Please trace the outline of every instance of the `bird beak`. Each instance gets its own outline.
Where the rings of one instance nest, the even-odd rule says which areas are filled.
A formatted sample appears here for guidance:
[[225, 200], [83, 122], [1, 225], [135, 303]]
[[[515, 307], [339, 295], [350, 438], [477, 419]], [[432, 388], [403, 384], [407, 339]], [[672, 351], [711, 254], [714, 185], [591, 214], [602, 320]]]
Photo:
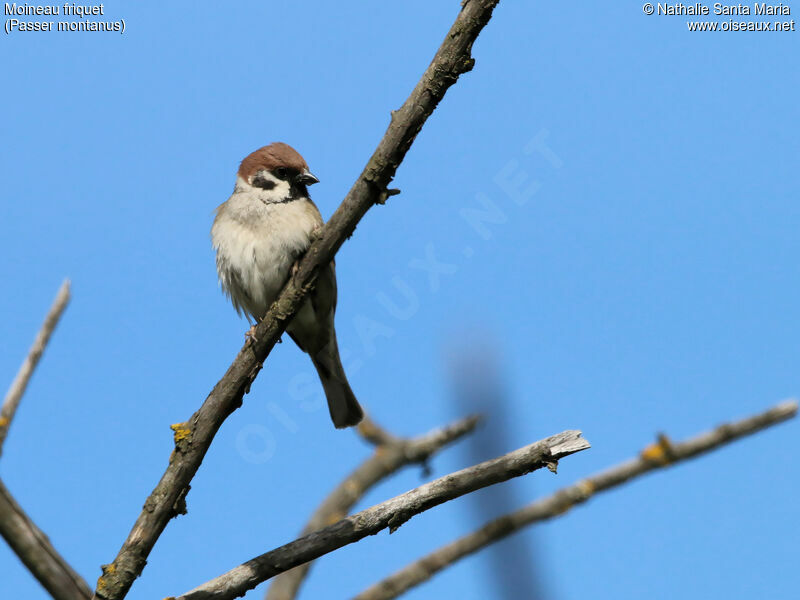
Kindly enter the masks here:
[[306, 168], [301, 174], [297, 176], [296, 181], [299, 183], [306, 185], [312, 185], [316, 183], [319, 183], [319, 179], [315, 176]]

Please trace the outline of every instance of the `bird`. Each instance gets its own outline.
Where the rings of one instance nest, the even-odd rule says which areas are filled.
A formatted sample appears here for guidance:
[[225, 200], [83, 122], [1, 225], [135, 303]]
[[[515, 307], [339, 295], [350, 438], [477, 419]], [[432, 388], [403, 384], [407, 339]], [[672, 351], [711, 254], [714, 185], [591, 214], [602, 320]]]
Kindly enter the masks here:
[[[211, 231], [211, 241], [216, 254], [216, 268], [221, 287], [238, 313], [256, 324], [262, 320], [323, 224], [322, 215], [309, 196], [308, 187], [320, 181], [310, 171], [306, 161], [293, 147], [281, 142], [275, 142], [255, 150], [243, 159], [239, 167], [232, 196], [217, 208]], [[321, 270], [314, 286], [285, 330], [300, 349], [309, 355], [321, 381], [334, 427], [339, 429], [356, 425], [362, 420], [364, 413], [348, 382], [338, 349], [334, 323], [337, 295], [335, 265], [333, 261]], [[254, 324], [248, 335], [254, 335]]]

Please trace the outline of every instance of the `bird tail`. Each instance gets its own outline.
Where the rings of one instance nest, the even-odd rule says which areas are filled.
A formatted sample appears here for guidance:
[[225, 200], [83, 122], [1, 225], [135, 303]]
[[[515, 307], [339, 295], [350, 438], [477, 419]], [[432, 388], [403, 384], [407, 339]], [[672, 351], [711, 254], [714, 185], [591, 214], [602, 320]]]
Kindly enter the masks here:
[[329, 345], [323, 348], [316, 356], [312, 355], [311, 358], [321, 380], [326, 397], [331, 418], [336, 428], [343, 428], [356, 425], [362, 420], [364, 413], [349, 385], [341, 361], [335, 337]]

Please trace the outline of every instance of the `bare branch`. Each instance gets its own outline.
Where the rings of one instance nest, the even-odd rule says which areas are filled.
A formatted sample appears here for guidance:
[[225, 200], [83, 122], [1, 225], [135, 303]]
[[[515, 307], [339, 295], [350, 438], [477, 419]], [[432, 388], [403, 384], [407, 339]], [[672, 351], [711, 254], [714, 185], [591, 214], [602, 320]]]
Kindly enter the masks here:
[[559, 459], [590, 447], [579, 431], [566, 431], [507, 454], [437, 479], [387, 501], [343, 519], [338, 522], [257, 557], [181, 596], [176, 600], [226, 600], [238, 597], [262, 582], [280, 573], [387, 528], [393, 532], [415, 515], [447, 501], [490, 485], [546, 467], [555, 472]]
[[0, 414], [0, 454], [1, 456], [5, 439], [21, 399], [27, 387], [29, 381], [48, 343], [50, 338], [58, 323], [70, 299], [70, 280], [65, 280], [62, 284], [40, 330], [37, 335], [28, 355], [21, 366], [4, 399]]
[[730, 442], [794, 417], [798, 409], [797, 401], [788, 401], [779, 404], [765, 412], [733, 423], [725, 424], [683, 442], [674, 443], [661, 434], [657, 442], [645, 448], [638, 457], [582, 480], [551, 495], [514, 512], [489, 522], [478, 530], [440, 548], [400, 570], [356, 596], [353, 600], [389, 600], [422, 583], [440, 571], [461, 559], [529, 525], [563, 515], [575, 505], [583, 503], [595, 494], [621, 485], [634, 478], [654, 470], [677, 463], [716, 449]]
[[[91, 592], [87, 584], [67, 563], [54, 548], [47, 537], [25, 513], [0, 479], [0, 533], [22, 562], [46, 590], [57, 600], [85, 600], [91, 597]], [[70, 281], [64, 280], [26, 358], [20, 368], [5, 397], [0, 413], [0, 453], [18, 407], [34, 371], [70, 299]]]
[[320, 269], [328, 265], [342, 244], [353, 232], [357, 224], [370, 207], [388, 198], [387, 188], [417, 134], [451, 85], [475, 64], [471, 56], [472, 44], [488, 21], [498, 0], [470, 0], [463, 7], [431, 63], [403, 106], [393, 113], [389, 127], [355, 184], [300, 262], [297, 272], [288, 281], [279, 297], [255, 331], [256, 342], [245, 345], [199, 409], [188, 421], [174, 426], [176, 446], [164, 475], [146, 501], [142, 511], [112, 564], [103, 566], [103, 575], [98, 579], [95, 596], [103, 600], [119, 600], [125, 597], [135, 578], [139, 576], [155, 543], [171, 518], [185, 511], [185, 498], [192, 480], [217, 431], [227, 417], [238, 408], [265, 360], [313, 285]]
[[362, 438], [375, 446], [388, 445], [399, 442], [402, 440], [393, 435], [373, 421], [367, 413], [358, 426], [357, 431]]
[[66, 562], [54, 548], [47, 537], [31, 520], [23, 511], [0, 479], [0, 533], [23, 563], [33, 575], [55, 600], [88, 600], [91, 596], [91, 591], [86, 583]]
[[[425, 464], [432, 456], [444, 447], [472, 431], [480, 420], [477, 416], [472, 416], [460, 420], [450, 425], [411, 439], [395, 438], [366, 417], [359, 427], [359, 433], [370, 441], [382, 440], [371, 455], [334, 489], [312, 515], [301, 534], [305, 535], [343, 519], [370, 488], [407, 465], [419, 463]], [[304, 563], [275, 578], [266, 595], [267, 600], [290, 600], [294, 599], [312, 564]]]

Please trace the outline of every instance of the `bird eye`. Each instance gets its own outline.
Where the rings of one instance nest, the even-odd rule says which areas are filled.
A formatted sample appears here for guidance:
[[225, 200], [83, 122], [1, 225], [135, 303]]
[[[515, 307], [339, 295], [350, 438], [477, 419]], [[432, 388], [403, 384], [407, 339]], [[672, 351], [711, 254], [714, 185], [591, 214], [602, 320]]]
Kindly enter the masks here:
[[274, 172], [277, 177], [281, 179], [285, 179], [288, 173], [288, 170], [284, 167], [277, 167]]

